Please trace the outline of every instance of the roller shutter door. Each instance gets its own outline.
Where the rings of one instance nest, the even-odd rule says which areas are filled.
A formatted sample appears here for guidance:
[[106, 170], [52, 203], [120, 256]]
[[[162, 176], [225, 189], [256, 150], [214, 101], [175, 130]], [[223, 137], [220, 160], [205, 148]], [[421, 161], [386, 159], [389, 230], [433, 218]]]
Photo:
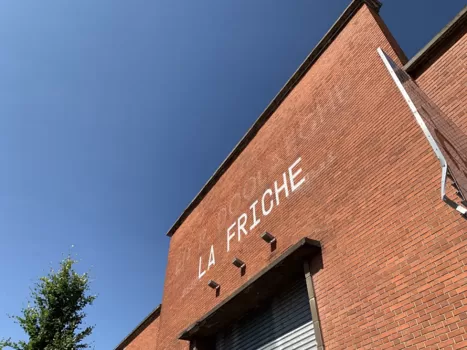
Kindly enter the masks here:
[[294, 350], [317, 349], [306, 284], [304, 279], [301, 279], [274, 298], [264, 307], [246, 315], [240, 320], [216, 336], [216, 350]]

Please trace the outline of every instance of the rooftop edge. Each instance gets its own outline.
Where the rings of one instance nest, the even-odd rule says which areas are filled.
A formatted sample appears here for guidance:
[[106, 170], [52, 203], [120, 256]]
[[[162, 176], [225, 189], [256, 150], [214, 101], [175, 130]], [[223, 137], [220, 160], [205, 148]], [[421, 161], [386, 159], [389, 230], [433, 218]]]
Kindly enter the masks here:
[[329, 46], [361, 7], [365, 4], [378, 13], [383, 3], [377, 0], [353, 0], [312, 51], [266, 108], [255, 122], [207, 182], [187, 207], [169, 230], [166, 235], [172, 238], [172, 236], [222, 176], [246, 147], [289, 94], [293, 88], [297, 85], [305, 74], [313, 65]]
[[465, 6], [445, 27], [412, 58], [403, 67], [406, 72], [414, 78], [418, 77], [422, 74], [446, 51], [450, 48], [458, 35], [463, 35], [467, 29], [467, 6]]
[[120, 343], [115, 349], [116, 350], [122, 350], [142, 332], [149, 324], [160, 316], [160, 315], [162, 304], [159, 304], [151, 313], [132, 330]]

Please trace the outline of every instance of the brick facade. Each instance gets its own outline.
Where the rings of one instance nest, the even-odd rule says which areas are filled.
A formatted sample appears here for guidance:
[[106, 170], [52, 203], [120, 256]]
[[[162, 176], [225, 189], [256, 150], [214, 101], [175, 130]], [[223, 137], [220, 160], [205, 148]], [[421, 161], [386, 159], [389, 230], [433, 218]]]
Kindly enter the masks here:
[[466, 28], [464, 27], [462, 34], [452, 46], [417, 79], [417, 83], [438, 106], [467, 134], [467, 94], [465, 91], [467, 84], [466, 64], [467, 40]]
[[[467, 349], [467, 221], [440, 200], [440, 166], [428, 143], [376, 51], [379, 46], [401, 65], [406, 60], [373, 8], [364, 3], [338, 35], [310, 68], [245, 148], [177, 229], [171, 238], [162, 304], [163, 310], [156, 323], [147, 328], [127, 349], [189, 349], [189, 342], [178, 340], [179, 334], [229, 296], [301, 238], [306, 237], [321, 242], [323, 266], [313, 277], [325, 349]], [[465, 59], [466, 43], [465, 34], [418, 78], [418, 83], [428, 94], [463, 130], [467, 132]], [[250, 206], [269, 189], [282, 185], [285, 172], [289, 194], [279, 192], [279, 205], [273, 192], [272, 213], [260, 217], [261, 222], [255, 225]], [[293, 192], [288, 168], [298, 159], [302, 159], [294, 169], [303, 169], [294, 182], [306, 180]], [[259, 235], [267, 230], [277, 237], [277, 249], [272, 252]], [[234, 230], [243, 224], [247, 233], [239, 229], [241, 240], [234, 236], [226, 250], [228, 230], [235, 223]], [[248, 265], [243, 277], [232, 264], [233, 257], [239, 257]], [[206, 285], [210, 278], [222, 285], [219, 297]], [[216, 264], [212, 264], [211, 247], [213, 246]]]

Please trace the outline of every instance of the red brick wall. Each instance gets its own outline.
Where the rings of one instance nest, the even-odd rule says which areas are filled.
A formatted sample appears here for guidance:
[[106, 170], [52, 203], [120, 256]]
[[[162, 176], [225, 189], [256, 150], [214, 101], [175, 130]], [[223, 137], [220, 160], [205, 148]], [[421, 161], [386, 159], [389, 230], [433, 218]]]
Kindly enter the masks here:
[[125, 347], [125, 350], [157, 350], [158, 348], [157, 343], [158, 345], [159, 326], [160, 322], [160, 318], [157, 318], [149, 324], [129, 345]]
[[466, 68], [467, 34], [465, 34], [438, 59], [417, 79], [417, 83], [438, 106], [467, 134], [467, 75]]
[[[210, 192], [171, 238], [164, 291], [158, 349], [188, 349], [188, 343], [176, 340], [179, 333], [218, 304], [304, 235], [322, 242], [323, 268], [314, 277], [315, 287], [326, 349], [411, 349], [430, 348], [459, 349], [466, 346], [467, 300], [466, 271], [467, 255], [466, 242], [467, 222], [440, 200], [440, 165], [376, 52], [379, 45], [394, 58], [395, 53], [371, 12], [364, 6], [319, 59]], [[226, 251], [226, 229], [243, 213], [249, 213], [249, 206], [265, 192], [299, 156], [306, 180], [300, 188], [277, 206], [269, 216], [261, 218], [261, 223], [239, 242], [233, 241], [230, 252]], [[215, 264], [199, 281], [198, 266], [200, 255], [206, 267], [212, 243], [215, 247]], [[264, 230], [273, 233], [278, 239], [277, 249], [273, 254], [259, 236]], [[247, 263], [247, 274], [242, 278], [231, 262], [236, 255]], [[219, 298], [206, 284], [210, 278], [222, 285]]]

